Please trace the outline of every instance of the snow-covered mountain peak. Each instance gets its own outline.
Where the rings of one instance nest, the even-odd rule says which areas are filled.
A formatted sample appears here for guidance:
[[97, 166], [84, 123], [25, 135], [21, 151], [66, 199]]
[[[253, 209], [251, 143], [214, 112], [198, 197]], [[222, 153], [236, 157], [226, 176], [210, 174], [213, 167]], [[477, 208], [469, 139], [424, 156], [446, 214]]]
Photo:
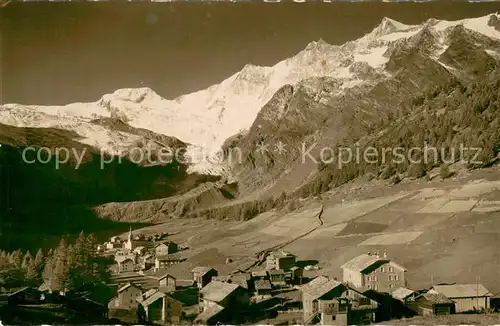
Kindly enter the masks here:
[[406, 48], [427, 48], [426, 54], [435, 60], [449, 46], [452, 30], [458, 26], [492, 40], [500, 39], [499, 13], [480, 17], [451, 22], [431, 19], [419, 25], [407, 25], [386, 17], [369, 33], [360, 39], [350, 41], [341, 46], [328, 44], [321, 39], [310, 43], [299, 53], [270, 67], [266, 67], [249, 64], [220, 83], [198, 91], [169, 100], [163, 98], [150, 88], [126, 88], [104, 95], [100, 100], [90, 103], [75, 103], [64, 106], [0, 106], [0, 123], [31, 127], [38, 126], [33, 114], [45, 114], [43, 126], [56, 126], [77, 131], [81, 129], [74, 127], [80, 121], [88, 123], [93, 119], [101, 117], [116, 117], [136, 128], [148, 129], [157, 133], [175, 137], [186, 143], [206, 148], [211, 151], [219, 149], [226, 139], [251, 126], [260, 110], [284, 84], [295, 86], [302, 81], [311, 78], [327, 77], [338, 81], [338, 89], [332, 90], [332, 94], [340, 94], [346, 89], [362, 83], [374, 81], [389, 75], [386, 65], [392, 55]]
[[368, 35], [369, 39], [373, 40], [393, 33], [402, 32], [416, 27], [418, 25], [407, 25], [394, 20], [387, 17], [384, 17], [379, 25], [372, 30]]
[[159, 101], [163, 101], [164, 99], [150, 88], [148, 87], [144, 87], [142, 88], [129, 88], [119, 89], [110, 94], [107, 94], [102, 97], [100, 102], [127, 102], [137, 104], [151, 102]]
[[323, 49], [328, 48], [332, 46], [321, 38], [317, 41], [313, 41], [308, 44], [305, 49], [305, 51], [316, 50], [320, 51]]

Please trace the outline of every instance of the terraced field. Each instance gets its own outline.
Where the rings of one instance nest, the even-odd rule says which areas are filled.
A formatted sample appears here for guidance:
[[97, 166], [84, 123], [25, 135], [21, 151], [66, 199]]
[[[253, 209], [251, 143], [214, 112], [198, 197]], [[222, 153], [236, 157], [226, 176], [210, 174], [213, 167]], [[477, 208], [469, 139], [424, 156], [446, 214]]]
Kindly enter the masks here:
[[[340, 189], [322, 200], [311, 200], [298, 211], [290, 213], [273, 211], [262, 214], [245, 223], [201, 220], [173, 221], [160, 226], [150, 227], [148, 232], [169, 231], [172, 239], [188, 247], [187, 253], [193, 257], [171, 269], [181, 277], [187, 277], [190, 267], [203, 262], [228, 272], [237, 268], [243, 269], [255, 262], [256, 254], [269, 248], [282, 246], [297, 255], [302, 260], [317, 260], [321, 269], [317, 273], [341, 277], [339, 266], [356, 255], [370, 251], [386, 251], [389, 257], [408, 268], [409, 286], [416, 287], [430, 286], [431, 279], [435, 282], [476, 282], [476, 275], [494, 293], [500, 291], [500, 282], [494, 272], [500, 265], [500, 196], [500, 168], [495, 168], [474, 172], [466, 178], [435, 181], [422, 181], [391, 186], [383, 185], [367, 185], [366, 189], [352, 193], [352, 184]], [[324, 208], [320, 221], [318, 217], [322, 204]], [[375, 198], [374, 194], [382, 194]]]

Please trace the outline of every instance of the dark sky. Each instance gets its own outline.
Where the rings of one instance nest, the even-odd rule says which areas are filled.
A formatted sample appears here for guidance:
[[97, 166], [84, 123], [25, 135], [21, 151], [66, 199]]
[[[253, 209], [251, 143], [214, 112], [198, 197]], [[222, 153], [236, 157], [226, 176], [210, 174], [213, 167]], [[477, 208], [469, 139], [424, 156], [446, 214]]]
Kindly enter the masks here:
[[71, 3], [12, 3], [2, 9], [2, 99], [2, 103], [45, 104], [63, 104], [71, 102], [98, 100], [103, 94], [125, 87], [139, 87], [142, 82], [167, 99], [207, 87], [221, 81], [242, 68], [247, 63], [271, 65], [300, 51], [311, 41], [321, 38], [332, 44], [340, 44], [359, 37], [370, 31], [386, 16], [405, 23], [419, 23], [431, 17], [450, 20], [480, 16], [500, 10], [500, 3], [431, 2], [425, 3], [277, 3]]

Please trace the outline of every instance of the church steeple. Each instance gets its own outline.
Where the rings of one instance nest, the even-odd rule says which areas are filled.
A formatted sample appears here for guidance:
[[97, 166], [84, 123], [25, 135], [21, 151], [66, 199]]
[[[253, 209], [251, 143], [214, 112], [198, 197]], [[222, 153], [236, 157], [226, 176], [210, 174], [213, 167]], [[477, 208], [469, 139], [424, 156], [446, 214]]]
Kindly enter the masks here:
[[128, 237], [127, 243], [125, 244], [125, 248], [130, 250], [134, 249], [131, 247], [133, 247], [132, 242], [132, 229], [130, 224], [130, 227]]

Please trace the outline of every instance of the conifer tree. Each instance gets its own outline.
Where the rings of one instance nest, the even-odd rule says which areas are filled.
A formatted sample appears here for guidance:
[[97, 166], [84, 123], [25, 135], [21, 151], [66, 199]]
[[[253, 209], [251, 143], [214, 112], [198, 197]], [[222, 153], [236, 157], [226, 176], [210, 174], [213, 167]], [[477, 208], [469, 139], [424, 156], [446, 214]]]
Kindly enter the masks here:
[[35, 268], [37, 277], [37, 281], [41, 281], [42, 277], [43, 270], [45, 263], [45, 258], [42, 249], [39, 249], [34, 259], [33, 264]]
[[27, 269], [29, 264], [32, 263], [33, 257], [30, 252], [29, 249], [24, 256], [23, 259], [21, 266], [21, 267], [25, 272]]
[[21, 268], [23, 257], [22, 251], [19, 249], [11, 253], [10, 257], [9, 258], [10, 262], [13, 266], [17, 268]]

